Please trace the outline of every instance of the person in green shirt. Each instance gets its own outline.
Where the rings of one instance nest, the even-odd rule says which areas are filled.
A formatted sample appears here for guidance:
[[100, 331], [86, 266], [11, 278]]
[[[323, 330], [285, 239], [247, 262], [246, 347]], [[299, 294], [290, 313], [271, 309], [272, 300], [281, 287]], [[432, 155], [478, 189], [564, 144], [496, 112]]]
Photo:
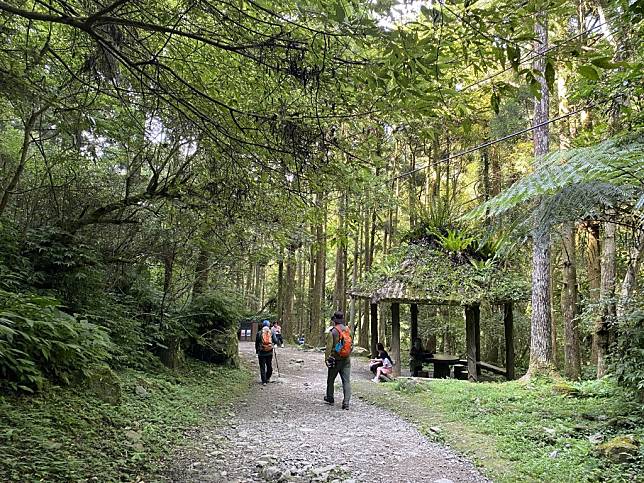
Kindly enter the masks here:
[[[323, 400], [329, 404], [334, 404], [334, 383], [338, 373], [342, 379], [343, 395], [342, 409], [349, 409], [349, 405], [351, 396], [350, 375], [350, 346], [348, 353], [344, 356], [337, 352], [337, 345], [342, 337], [345, 344], [351, 344], [351, 339], [344, 321], [344, 314], [340, 311], [336, 311], [331, 318], [334, 324], [333, 328], [327, 332], [326, 341], [325, 361], [328, 369], [326, 395]], [[347, 352], [345, 350], [340, 352]]]

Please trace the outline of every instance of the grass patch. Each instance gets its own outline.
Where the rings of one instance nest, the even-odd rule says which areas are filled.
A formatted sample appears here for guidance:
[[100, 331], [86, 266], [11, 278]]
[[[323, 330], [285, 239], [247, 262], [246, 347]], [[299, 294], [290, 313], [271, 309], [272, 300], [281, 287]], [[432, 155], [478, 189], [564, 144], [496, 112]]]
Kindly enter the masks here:
[[121, 403], [114, 406], [100, 401], [81, 386], [64, 388], [52, 387], [38, 395], [30, 397], [0, 396], [0, 481], [81, 481], [96, 477], [98, 481], [132, 481], [155, 473], [160, 459], [178, 444], [184, 431], [199, 424], [215, 423], [217, 413], [236, 398], [246, 393], [249, 387], [250, 375], [248, 371], [231, 369], [189, 361], [180, 372], [167, 371], [153, 374], [129, 370], [118, 374], [122, 390]]
[[[360, 393], [365, 399], [393, 410], [417, 425], [422, 432], [432, 439], [445, 442], [471, 457], [494, 480], [504, 482], [527, 481], [608, 481], [612, 482], [642, 481], [644, 454], [644, 412], [641, 404], [629, 400], [623, 391], [610, 381], [606, 380], [566, 385], [566, 391], [550, 380], [538, 380], [526, 385], [518, 382], [473, 384], [465, 381], [447, 380], [429, 382], [413, 385], [402, 381], [378, 385], [360, 385]], [[640, 445], [639, 453], [626, 462], [617, 463], [596, 453], [599, 442], [630, 433]]]

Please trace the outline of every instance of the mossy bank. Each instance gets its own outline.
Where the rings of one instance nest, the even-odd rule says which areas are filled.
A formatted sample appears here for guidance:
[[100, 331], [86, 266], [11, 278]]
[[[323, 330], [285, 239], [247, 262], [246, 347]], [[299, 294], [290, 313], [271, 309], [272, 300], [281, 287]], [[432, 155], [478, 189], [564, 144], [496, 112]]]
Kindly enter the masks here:
[[[539, 380], [526, 384], [518, 382], [473, 384], [465, 381], [445, 380], [418, 383], [404, 380], [378, 385], [361, 382], [355, 392], [368, 401], [392, 410], [415, 424], [421, 432], [432, 439], [446, 443], [473, 459], [489, 477], [500, 482], [550, 481], [573, 482], [608, 481], [615, 482], [640, 481], [644, 472], [644, 411], [640, 403], [632, 400], [610, 380], [593, 381], [573, 384]], [[629, 443], [617, 452], [614, 447], [620, 437]], [[569, 390], [561, 391], [563, 384]]]
[[156, 373], [151, 373], [129, 370], [118, 372], [116, 381], [100, 372], [100, 376], [116, 392], [120, 391], [120, 396], [106, 397], [105, 391], [87, 390], [97, 382], [67, 387], [51, 387], [36, 396], [0, 396], [0, 481], [132, 481], [152, 478], [163, 465], [161, 460], [180, 444], [185, 430], [200, 425], [217, 423], [217, 415], [249, 390], [251, 376], [246, 370], [227, 368], [195, 362], [187, 362], [184, 368], [176, 372], [167, 370]]

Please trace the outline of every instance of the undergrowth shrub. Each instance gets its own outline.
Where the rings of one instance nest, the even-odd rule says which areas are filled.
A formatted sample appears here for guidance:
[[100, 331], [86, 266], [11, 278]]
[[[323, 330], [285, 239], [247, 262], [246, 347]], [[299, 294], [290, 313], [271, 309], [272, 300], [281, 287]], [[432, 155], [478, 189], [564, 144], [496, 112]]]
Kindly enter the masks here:
[[106, 332], [101, 328], [87, 321], [65, 313], [60, 310], [59, 302], [55, 298], [29, 294], [19, 294], [0, 290], [0, 374], [3, 380], [0, 384], [6, 388], [31, 392], [40, 388], [46, 379], [67, 384], [77, 375], [86, 373], [92, 364], [108, 360], [112, 344]]
[[87, 308], [92, 306], [105, 290], [105, 272], [99, 256], [91, 247], [78, 237], [54, 227], [45, 227], [29, 230], [21, 254], [29, 260], [32, 270], [32, 275], [29, 281], [31, 285], [41, 291], [52, 291], [69, 312], [80, 312]]
[[175, 322], [178, 326], [188, 337], [188, 353], [196, 358], [210, 362], [223, 363], [230, 363], [232, 359], [236, 358], [237, 348], [237, 324], [244, 316], [243, 303], [233, 291], [224, 291], [212, 292], [196, 297], [184, 313], [177, 315]]
[[612, 353], [610, 364], [610, 370], [617, 378], [618, 383], [637, 394], [640, 399], [644, 401], [644, 309], [641, 305], [638, 308], [629, 314], [620, 321], [617, 331], [617, 338], [615, 347]]

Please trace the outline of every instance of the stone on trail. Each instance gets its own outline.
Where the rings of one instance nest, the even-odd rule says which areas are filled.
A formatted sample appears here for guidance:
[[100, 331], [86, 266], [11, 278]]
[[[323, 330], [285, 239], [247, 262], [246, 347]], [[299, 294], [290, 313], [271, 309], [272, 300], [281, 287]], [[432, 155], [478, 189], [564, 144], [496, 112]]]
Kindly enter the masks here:
[[274, 466], [270, 466], [263, 469], [261, 473], [263, 477], [270, 481], [274, 481], [280, 479], [282, 475], [280, 470], [278, 467]]
[[325, 473], [328, 473], [332, 471], [336, 468], [336, 465], [330, 465], [323, 467], [319, 468], [315, 468], [311, 471], [314, 475], [319, 476]]
[[439, 478], [441, 479], [434, 480], [434, 482], [432, 483], [455, 483], [451, 480], [446, 478]]

